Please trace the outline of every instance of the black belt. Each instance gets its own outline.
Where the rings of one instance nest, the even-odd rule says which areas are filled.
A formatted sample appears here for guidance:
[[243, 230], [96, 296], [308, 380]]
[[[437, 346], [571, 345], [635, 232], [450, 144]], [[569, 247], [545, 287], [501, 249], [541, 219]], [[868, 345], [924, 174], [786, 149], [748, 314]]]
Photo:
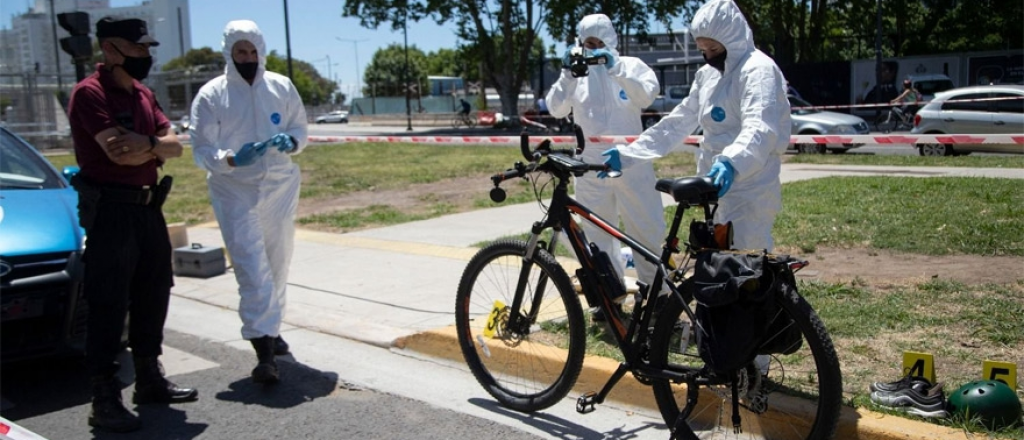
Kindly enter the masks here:
[[149, 205], [152, 202], [154, 194], [153, 190], [148, 185], [135, 189], [116, 188], [106, 187], [102, 187], [100, 200], [109, 202], [145, 205]]

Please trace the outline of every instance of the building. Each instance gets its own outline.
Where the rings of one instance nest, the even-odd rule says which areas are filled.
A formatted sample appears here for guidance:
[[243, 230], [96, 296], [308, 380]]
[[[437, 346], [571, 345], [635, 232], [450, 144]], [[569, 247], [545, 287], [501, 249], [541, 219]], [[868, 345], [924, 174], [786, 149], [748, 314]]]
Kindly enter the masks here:
[[[153, 73], [159, 71], [164, 63], [183, 55], [191, 48], [189, 0], [145, 0], [136, 6], [111, 8], [109, 0], [35, 0], [35, 5], [28, 12], [12, 18], [11, 29], [0, 33], [3, 38], [2, 47], [14, 49], [0, 51], [0, 74], [12, 74], [33, 73], [52, 76], [59, 71], [62, 78], [67, 78], [73, 85], [75, 71], [70, 56], [59, 49], [59, 40], [70, 35], [62, 27], [56, 26], [56, 41], [54, 37], [54, 16], [59, 13], [79, 11], [88, 13], [94, 34], [96, 21], [107, 15], [142, 19], [147, 22], [150, 34], [161, 44], [151, 50], [154, 57]], [[51, 2], [55, 11], [51, 14]]]

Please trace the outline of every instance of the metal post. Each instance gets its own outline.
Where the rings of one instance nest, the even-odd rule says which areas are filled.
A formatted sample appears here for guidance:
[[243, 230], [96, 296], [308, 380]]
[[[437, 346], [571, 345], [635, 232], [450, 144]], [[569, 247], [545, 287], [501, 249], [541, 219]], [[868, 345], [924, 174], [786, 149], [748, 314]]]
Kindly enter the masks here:
[[356, 93], [362, 95], [361, 84], [361, 80], [360, 67], [358, 55], [358, 43], [368, 41], [368, 39], [345, 39], [338, 37], [336, 39], [343, 42], [349, 42], [353, 43], [354, 51], [355, 55], [356, 75]]
[[881, 81], [881, 74], [882, 58], [881, 45], [882, 23], [881, 0], [876, 0], [876, 27], [877, 25], [875, 42], [876, 62], [876, 81], [875, 86], [876, 94], [875, 99], [878, 100], [879, 88]]
[[[288, 4], [287, 0], [283, 0], [284, 8], [284, 17], [285, 23], [286, 41], [287, 61], [288, 75], [289, 79], [294, 82], [291, 52], [290, 41], [290, 35], [288, 13]], [[267, 54], [259, 54], [265, 57]]]
[[403, 74], [405, 85], [405, 96], [407, 111], [407, 131], [412, 131], [411, 118], [411, 113], [409, 81], [409, 62], [408, 55], [407, 32], [407, 16], [403, 23], [404, 44], [405, 62], [405, 68]]
[[50, 7], [52, 31], [54, 44], [55, 56], [55, 68], [57, 79], [57, 88], [62, 107], [65, 103], [62, 82], [60, 60], [60, 44], [57, 37], [57, 23], [54, 5], [54, 0], [49, 0]]

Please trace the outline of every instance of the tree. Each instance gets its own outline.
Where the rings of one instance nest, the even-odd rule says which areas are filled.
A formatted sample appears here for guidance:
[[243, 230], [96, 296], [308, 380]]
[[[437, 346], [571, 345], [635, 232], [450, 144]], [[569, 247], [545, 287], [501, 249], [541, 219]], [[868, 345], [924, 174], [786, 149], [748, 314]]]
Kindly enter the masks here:
[[[338, 88], [337, 82], [321, 77], [317, 70], [308, 62], [293, 59], [293, 81], [304, 104], [315, 106], [336, 101], [334, 95]], [[223, 52], [215, 51], [207, 46], [202, 48], [189, 50], [184, 56], [172, 59], [162, 67], [163, 71], [194, 69], [204, 71], [223, 71], [225, 64]], [[287, 76], [287, 62], [273, 50], [266, 57], [266, 69]]]
[[225, 63], [223, 52], [215, 51], [208, 47], [203, 47], [198, 49], [191, 49], [182, 56], [173, 59], [161, 67], [163, 71], [183, 70], [192, 67], [198, 67], [203, 70], [219, 71], [223, 71]]
[[[544, 0], [526, 0], [521, 2], [509, 0], [407, 0], [399, 2], [391, 0], [346, 0], [343, 10], [344, 17], [359, 17], [362, 26], [373, 29], [384, 23], [390, 23], [393, 30], [400, 31], [408, 20], [416, 21], [429, 18], [440, 24], [454, 22], [458, 39], [468, 42], [462, 49], [469, 61], [479, 61], [481, 80], [495, 88], [501, 100], [502, 112], [518, 122], [518, 93], [532, 71], [540, 54], [534, 53], [538, 32], [545, 25], [558, 25], [558, 29], [566, 29], [554, 14], [549, 14], [549, 8], [557, 8], [560, 14], [594, 8], [594, 3], [575, 0], [559, 2]], [[624, 13], [626, 26], [645, 29], [648, 16], [640, 14], [652, 11], [669, 11], [668, 5], [681, 5], [688, 0], [666, 0], [630, 1], [605, 0], [597, 3], [605, 10]], [[565, 34], [552, 28], [552, 36]], [[659, 15], [668, 20], [668, 15]]]
[[422, 51], [415, 46], [410, 46], [408, 52], [408, 71], [406, 67], [406, 54], [403, 45], [395, 43], [382, 49], [378, 49], [374, 54], [370, 64], [364, 73], [364, 95], [381, 96], [404, 96], [406, 92], [404, 84], [407, 79], [410, 83], [419, 85], [418, 89], [421, 93], [427, 82], [427, 74], [424, 68], [427, 64], [426, 57]]

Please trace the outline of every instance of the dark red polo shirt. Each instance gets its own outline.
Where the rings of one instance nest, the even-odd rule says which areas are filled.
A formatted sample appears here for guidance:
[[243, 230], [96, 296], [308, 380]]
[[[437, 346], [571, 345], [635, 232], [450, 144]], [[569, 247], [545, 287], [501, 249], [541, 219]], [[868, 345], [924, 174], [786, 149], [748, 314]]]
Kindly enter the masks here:
[[158, 162], [153, 160], [138, 166], [126, 166], [116, 164], [110, 160], [95, 139], [95, 135], [104, 130], [118, 126], [143, 135], [154, 135], [171, 124], [160, 108], [151, 90], [137, 81], [133, 81], [133, 89], [130, 93], [117, 85], [111, 72], [104, 68], [103, 64], [98, 64], [95, 73], [80, 81], [73, 89], [69, 103], [68, 112], [77, 161], [84, 177], [95, 184], [140, 185], [152, 185], [156, 184]]

